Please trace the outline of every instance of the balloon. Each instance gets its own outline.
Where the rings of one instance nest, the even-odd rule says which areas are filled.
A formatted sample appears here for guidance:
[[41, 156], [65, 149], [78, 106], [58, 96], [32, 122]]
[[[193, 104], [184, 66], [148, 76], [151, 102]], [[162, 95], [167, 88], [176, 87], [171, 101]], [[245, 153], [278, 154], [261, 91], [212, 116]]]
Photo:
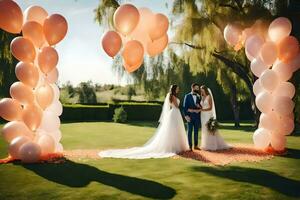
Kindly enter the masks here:
[[9, 123], [5, 124], [2, 130], [2, 135], [5, 140], [10, 143], [14, 138], [21, 136], [25, 136], [31, 139], [35, 138], [34, 137], [33, 133], [31, 132], [23, 122], [19, 121], [14, 121], [10, 122], [7, 122]]
[[37, 143], [41, 148], [41, 155], [44, 156], [54, 152], [55, 150], [55, 142], [53, 138], [49, 135], [45, 134], [45, 135], [40, 136]]
[[16, 65], [15, 74], [16, 72], [16, 77], [23, 83], [28, 86], [32, 88], [35, 88], [37, 84], [39, 79], [39, 75], [38, 68], [33, 65], [32, 63], [24, 62], [20, 62]]
[[35, 46], [40, 48], [44, 43], [45, 42], [45, 38], [43, 33], [43, 29], [42, 24], [41, 26], [38, 22], [30, 21], [26, 23], [25, 23], [22, 29], [23, 37], [27, 39], [31, 40], [31, 41]]
[[290, 34], [292, 29], [292, 25], [289, 19], [288, 19], [284, 17], [279, 17], [272, 21], [272, 23], [270, 24], [268, 32], [269, 34], [270, 39], [274, 42], [277, 43], [281, 40], [286, 37]]
[[250, 66], [251, 70], [256, 77], [261, 77], [259, 76], [263, 73], [262, 72], [269, 68], [261, 59], [260, 57], [256, 57], [258, 58], [254, 58], [251, 62]]
[[26, 143], [30, 141], [30, 138], [29, 138], [25, 136], [21, 136], [14, 138], [9, 145], [8, 151], [10, 156], [15, 159], [20, 159], [19, 152], [21, 146]]
[[55, 142], [55, 143], [59, 143], [60, 139], [61, 141], [62, 135], [62, 134], [60, 130], [55, 130], [57, 131], [54, 131], [50, 133], [47, 133], [52, 136]]
[[68, 28], [68, 25], [66, 19], [62, 16], [58, 14], [54, 14], [49, 16], [44, 20], [43, 29], [46, 39], [49, 45], [54, 45], [61, 41], [65, 36], [67, 32]]
[[27, 163], [33, 163], [37, 162], [40, 158], [41, 154], [41, 149], [39, 145], [33, 142], [27, 142], [22, 145], [19, 150], [19, 155], [22, 162]]
[[23, 16], [21, 8], [18, 5], [18, 4], [11, 0], [1, 0], [0, 3], [0, 28], [10, 33], [20, 33], [22, 28], [23, 22]]
[[149, 24], [149, 35], [152, 40], [154, 40], [158, 39], [162, 37], [166, 34], [168, 30], [169, 24], [168, 18], [164, 15], [160, 13], [156, 14], [153, 17], [152, 23]]
[[245, 44], [247, 39], [255, 34], [254, 29], [252, 28], [247, 28], [243, 30], [242, 33], [241, 38], [242, 44], [246, 45]]
[[263, 149], [269, 146], [271, 138], [270, 131], [267, 131], [269, 130], [262, 128], [260, 128], [256, 130], [253, 135], [253, 139], [254, 143], [257, 148]]
[[275, 70], [269, 69], [265, 70], [261, 75], [259, 81], [260, 79], [260, 83], [263, 88], [269, 91], [273, 91], [278, 85], [279, 84], [279, 80], [277, 75], [276, 72], [273, 71]]
[[271, 108], [273, 97], [269, 92], [265, 91], [264, 91], [260, 93], [256, 96], [255, 102], [256, 100], [256, 104], [259, 110], [264, 113], [267, 113], [271, 111]]
[[279, 127], [279, 133], [281, 133], [283, 135], [290, 135], [293, 131], [295, 127], [294, 120], [291, 118], [287, 116], [280, 116], [278, 122], [280, 126]]
[[23, 114], [23, 120], [24, 122], [30, 130], [34, 131], [40, 126], [41, 120], [43, 114], [42, 111], [37, 105], [33, 104], [29, 104], [24, 107]]
[[275, 90], [273, 94], [275, 95], [273, 96], [284, 96], [288, 97], [292, 99], [294, 97], [295, 93], [295, 88], [293, 84], [289, 82], [281, 82]]
[[141, 61], [136, 63], [135, 65], [131, 65], [131, 66], [127, 64], [124, 60], [123, 58], [123, 65], [126, 71], [130, 73], [131, 73], [137, 70], [143, 63], [143, 59], [141, 59]]
[[154, 42], [149, 42], [147, 46], [147, 51], [148, 55], [152, 57], [159, 54], [165, 49], [168, 44], [168, 36], [166, 33], [163, 37], [153, 41]]
[[290, 61], [296, 57], [299, 52], [299, 44], [298, 40], [294, 37], [292, 36], [288, 36], [281, 40], [278, 45], [278, 56], [280, 60], [286, 63], [290, 62]]
[[284, 64], [286, 63], [282, 62], [278, 61], [280, 62], [276, 62], [273, 66], [272, 70], [276, 72], [280, 81], [285, 81], [289, 80], [292, 76], [293, 73], [291, 67], [290, 68], [289, 64]]
[[140, 62], [144, 55], [144, 50], [142, 45], [139, 41], [133, 40], [130, 41], [126, 43], [122, 53], [122, 56], [126, 63], [130, 66], [136, 65], [139, 61]]
[[294, 59], [293, 58], [289, 64], [292, 72], [296, 72], [300, 67], [300, 53], [298, 53], [296, 57]]
[[32, 21], [39, 23], [41, 25], [43, 25], [44, 21], [48, 15], [47, 11], [41, 7], [37, 6], [31, 6], [27, 8], [24, 12], [24, 14], [25, 22]]
[[10, 93], [11, 97], [17, 100], [23, 105], [32, 103], [34, 100], [33, 90], [32, 89], [21, 82], [16, 82], [12, 84], [10, 88]]
[[107, 55], [111, 56], [109, 57], [113, 57], [120, 51], [122, 44], [122, 40], [120, 36], [117, 32], [113, 31], [109, 31], [105, 33], [102, 38], [102, 46]]
[[0, 116], [4, 119], [8, 121], [15, 121], [21, 119], [22, 115], [22, 109], [21, 105], [17, 100], [9, 98], [2, 98], [0, 102]]
[[271, 139], [271, 145], [273, 148], [274, 149], [277, 151], [281, 151], [285, 149], [286, 143], [286, 137], [278, 134], [272, 134]]
[[53, 84], [57, 82], [58, 80], [59, 73], [57, 68], [55, 68], [47, 74], [46, 79], [48, 83]]
[[286, 116], [290, 114], [293, 110], [295, 105], [293, 101], [288, 97], [284, 96], [275, 96], [277, 97], [273, 99], [273, 110], [279, 114], [280, 115]]
[[54, 113], [56, 116], [60, 116], [62, 113], [63, 109], [62, 105], [58, 100], [54, 100], [46, 110], [47, 111]]
[[278, 126], [279, 120], [277, 116], [274, 112], [268, 112], [270, 113], [265, 114], [267, 113], [262, 113], [260, 116], [260, 120], [259, 127], [261, 127], [267, 129], [271, 131], [277, 130]]
[[40, 128], [48, 132], [52, 132], [58, 130], [60, 126], [60, 120], [58, 116], [57, 116], [53, 113], [48, 111], [44, 111], [43, 116], [43, 117]]
[[257, 57], [258, 56], [261, 49], [264, 43], [264, 39], [261, 36], [257, 35], [253, 35], [247, 39], [245, 45], [245, 49], [247, 57], [250, 60]]
[[275, 44], [276, 43], [270, 42], [265, 42], [261, 48], [260, 55], [260, 57], [264, 63], [268, 66], [270, 66], [276, 61], [277, 57], [277, 48]]
[[52, 102], [54, 98], [54, 92], [50, 85], [48, 84], [44, 84], [36, 89], [35, 93], [37, 102], [44, 111]]
[[33, 62], [35, 58], [36, 54], [35, 49], [33, 44], [30, 40], [23, 37], [17, 37], [13, 39], [10, 45], [10, 48], [12, 53], [14, 57], [20, 61], [29, 62]]
[[139, 14], [138, 10], [134, 5], [128, 4], [124, 4], [119, 7], [118, 7], [113, 16], [114, 26], [118, 32], [119, 32], [126, 36], [130, 34], [134, 29], [137, 25], [139, 21]]
[[63, 152], [63, 145], [60, 143], [58, 143], [56, 147], [56, 152]]
[[41, 71], [46, 74], [53, 70], [56, 66], [58, 62], [58, 54], [56, 50], [52, 47], [48, 46], [47, 47], [43, 47], [39, 53], [38, 54], [38, 64], [40, 68]]
[[253, 92], [255, 95], [256, 96], [261, 92], [264, 90], [260, 83], [259, 79], [258, 79], [254, 82], [253, 87]]
[[58, 86], [54, 84], [51, 84], [52, 90], [53, 88], [54, 96], [53, 100], [55, 100], [59, 101], [60, 96], [60, 92]]
[[234, 25], [229, 24], [225, 27], [224, 32], [224, 37], [227, 43], [231, 45], [232, 46], [234, 46], [238, 44], [240, 37], [242, 33], [240, 29], [234, 26]]

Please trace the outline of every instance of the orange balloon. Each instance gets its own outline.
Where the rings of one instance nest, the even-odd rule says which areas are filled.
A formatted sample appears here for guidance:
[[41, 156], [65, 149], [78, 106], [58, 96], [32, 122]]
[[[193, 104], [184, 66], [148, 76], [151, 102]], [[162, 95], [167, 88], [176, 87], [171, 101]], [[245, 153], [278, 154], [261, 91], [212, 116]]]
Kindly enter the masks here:
[[43, 28], [46, 39], [49, 44], [50, 45], [54, 45], [61, 41], [65, 36], [67, 32], [68, 28], [68, 25], [66, 19], [62, 16], [58, 14], [54, 14], [49, 16], [44, 20]]
[[36, 99], [41, 108], [44, 110], [52, 103], [54, 97], [54, 93], [52, 88], [49, 84], [45, 84], [36, 89], [35, 93], [36, 95]]
[[263, 62], [266, 66], [270, 66], [276, 61], [278, 52], [277, 51], [277, 46], [272, 42], [265, 42], [262, 46], [260, 52], [260, 57]]
[[32, 103], [34, 99], [33, 91], [32, 89], [21, 82], [16, 82], [12, 84], [10, 88], [10, 94], [12, 98], [16, 99], [23, 105]]
[[24, 21], [26, 22], [30, 21], [34, 21], [40, 24], [41, 25], [43, 25], [45, 19], [47, 18], [48, 14], [46, 10], [41, 7], [37, 6], [29, 6], [24, 12]]
[[149, 25], [150, 29], [149, 31], [149, 35], [152, 40], [155, 40], [160, 38], [167, 33], [168, 27], [169, 27], [169, 23], [168, 18], [164, 15], [160, 13], [159, 13], [155, 15], [153, 20], [151, 24]]
[[117, 32], [113, 31], [108, 31], [103, 35], [102, 42], [102, 46], [104, 50], [110, 57], [114, 57], [120, 50], [122, 45], [122, 40], [120, 36]]
[[299, 44], [298, 40], [294, 37], [292, 36], [288, 36], [281, 40], [278, 45], [279, 55], [279, 59], [286, 63], [290, 62], [292, 59], [296, 57], [299, 51]]
[[142, 60], [133, 65], [128, 65], [124, 60], [123, 58], [123, 65], [126, 71], [130, 73], [134, 72], [135, 71], [140, 68], [140, 67], [143, 63], [143, 59], [140, 59]]
[[34, 136], [33, 134], [23, 122], [19, 121], [14, 121], [6, 123], [2, 130], [2, 135], [5, 140], [9, 143], [15, 138], [19, 136], [26, 136], [32, 139], [34, 138]]
[[10, 45], [10, 48], [12, 53], [14, 57], [20, 61], [29, 62], [33, 62], [35, 58], [36, 54], [34, 46], [32, 42], [28, 39], [21, 37], [17, 37], [13, 39]]
[[1, 0], [0, 3], [0, 28], [8, 32], [13, 33], [20, 33], [22, 28], [23, 22], [23, 16], [21, 8], [18, 5], [18, 4], [11, 0]]
[[165, 49], [168, 44], [168, 36], [166, 33], [164, 36], [152, 42], [149, 42], [147, 46], [147, 51], [148, 55], [152, 57], [159, 54]]
[[32, 41], [32, 42], [35, 46], [40, 48], [45, 42], [45, 38], [44, 36], [43, 29], [42, 25], [41, 25], [37, 22], [33, 21], [29, 21], [24, 24], [22, 29], [23, 37], [28, 39]]
[[33, 104], [29, 104], [24, 107], [22, 118], [24, 122], [30, 130], [35, 131], [39, 126], [41, 122], [42, 116], [42, 111], [37, 105]]
[[144, 50], [142, 45], [139, 41], [135, 40], [132, 40], [126, 43], [122, 53], [123, 58], [127, 64], [131, 66], [135, 65], [143, 59], [144, 54]]
[[2, 98], [0, 102], [0, 116], [4, 119], [8, 121], [16, 121], [21, 119], [22, 115], [22, 109], [21, 105], [17, 100], [9, 98]]
[[53, 70], [56, 66], [58, 62], [58, 54], [56, 50], [52, 47], [48, 46], [47, 47], [43, 47], [39, 53], [38, 54], [38, 64], [40, 68], [40, 70], [44, 73], [48, 73]]
[[35, 88], [37, 84], [39, 79], [39, 75], [38, 68], [33, 65], [32, 63], [24, 62], [19, 62], [16, 66], [15, 72], [18, 79], [23, 83], [32, 88]]
[[139, 14], [138, 10], [134, 5], [130, 4], [124, 4], [117, 8], [117, 9], [114, 14], [113, 19], [116, 30], [126, 36], [130, 34], [134, 29], [137, 25], [139, 21]]

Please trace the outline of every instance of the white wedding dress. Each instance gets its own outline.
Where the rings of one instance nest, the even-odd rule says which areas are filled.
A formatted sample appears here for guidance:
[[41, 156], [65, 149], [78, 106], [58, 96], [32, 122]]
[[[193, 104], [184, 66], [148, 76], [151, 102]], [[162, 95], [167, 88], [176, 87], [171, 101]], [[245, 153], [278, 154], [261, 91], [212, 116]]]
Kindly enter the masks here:
[[[208, 111], [201, 111], [201, 149], [204, 150], [211, 151], [222, 150], [231, 148], [224, 140], [219, 133], [218, 130], [213, 134], [209, 133], [208, 129], [207, 129], [206, 125], [210, 118], [212, 118], [216, 119], [216, 113], [214, 101], [212, 93], [210, 89], [208, 89], [211, 97], [212, 99], [212, 109]], [[209, 108], [209, 102], [207, 97], [203, 97], [200, 104], [201, 104], [202, 108], [205, 109]]]
[[[153, 158], [162, 158], [174, 156], [178, 153], [185, 151], [189, 149], [186, 133], [183, 120], [179, 109], [175, 105], [170, 103], [168, 94], [165, 100], [161, 116], [159, 121], [160, 123], [154, 135], [144, 146], [140, 147], [135, 147], [127, 149], [120, 149], [101, 151], [98, 155], [103, 158], [105, 157], [116, 158], [140, 159]], [[178, 106], [180, 101], [177, 98]]]

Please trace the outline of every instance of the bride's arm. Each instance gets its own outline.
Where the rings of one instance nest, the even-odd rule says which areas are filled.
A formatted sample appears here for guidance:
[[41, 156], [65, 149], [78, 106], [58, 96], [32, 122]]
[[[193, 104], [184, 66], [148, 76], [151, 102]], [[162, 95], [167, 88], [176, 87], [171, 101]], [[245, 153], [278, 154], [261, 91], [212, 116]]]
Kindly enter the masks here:
[[179, 108], [178, 101], [177, 103], [177, 98], [174, 96], [172, 96], [172, 102], [175, 106], [175, 107]]
[[212, 110], [212, 100], [210, 95], [206, 98], [208, 98], [209, 106], [209, 107], [205, 109], [201, 109], [201, 111], [208, 111]]

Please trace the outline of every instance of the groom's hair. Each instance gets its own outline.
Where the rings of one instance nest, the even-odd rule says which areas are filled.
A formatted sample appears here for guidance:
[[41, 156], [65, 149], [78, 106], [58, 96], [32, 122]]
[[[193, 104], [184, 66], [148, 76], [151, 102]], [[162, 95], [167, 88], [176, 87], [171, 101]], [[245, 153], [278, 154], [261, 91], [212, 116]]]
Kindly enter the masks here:
[[192, 90], [195, 86], [199, 86], [199, 84], [195, 83], [194, 82], [191, 86]]

